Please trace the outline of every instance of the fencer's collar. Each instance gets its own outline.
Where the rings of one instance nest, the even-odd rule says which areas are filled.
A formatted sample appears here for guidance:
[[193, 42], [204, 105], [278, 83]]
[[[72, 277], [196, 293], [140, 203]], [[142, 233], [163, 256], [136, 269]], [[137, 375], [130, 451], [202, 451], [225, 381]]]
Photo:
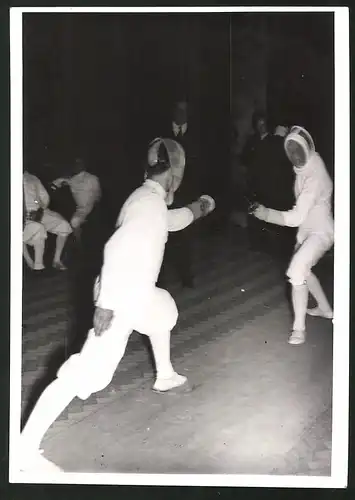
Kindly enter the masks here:
[[144, 185], [148, 186], [151, 189], [165, 199], [166, 197], [166, 192], [164, 188], [157, 182], [151, 179], [147, 179], [146, 181], [145, 179]]

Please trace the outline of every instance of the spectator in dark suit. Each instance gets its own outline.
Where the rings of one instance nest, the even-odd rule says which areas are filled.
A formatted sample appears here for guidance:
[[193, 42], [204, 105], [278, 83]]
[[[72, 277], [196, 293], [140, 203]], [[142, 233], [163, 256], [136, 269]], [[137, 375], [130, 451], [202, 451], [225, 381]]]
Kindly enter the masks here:
[[241, 155], [241, 161], [248, 169], [254, 160], [254, 156], [257, 154], [259, 147], [264, 139], [269, 136], [267, 121], [266, 116], [263, 112], [257, 111], [253, 113], [252, 122], [252, 132], [247, 139]]
[[[294, 178], [293, 173], [288, 167], [288, 163], [283, 144], [284, 138], [287, 133], [287, 128], [283, 126], [278, 126], [273, 134], [264, 132], [264, 136], [260, 135], [260, 140], [255, 142], [249, 165], [249, 196], [254, 198], [263, 199], [262, 203], [277, 210], [288, 210], [292, 208], [294, 200], [293, 195], [293, 186]], [[288, 259], [292, 251], [294, 236], [294, 232], [293, 228], [289, 228], [271, 225], [261, 221], [257, 222], [250, 220], [253, 241], [259, 245], [263, 245], [275, 255]]]
[[[262, 186], [260, 181], [262, 177], [261, 172], [265, 165], [265, 159], [268, 154], [268, 142], [269, 134], [266, 116], [263, 112], [257, 111], [253, 113], [252, 122], [252, 132], [247, 139], [241, 155], [242, 164], [246, 166], [247, 188], [247, 196], [251, 201], [263, 195], [259, 191]], [[262, 248], [265, 244], [264, 237], [265, 225], [253, 217], [249, 217], [248, 224], [248, 229], [250, 242], [253, 247], [258, 250]]]
[[[173, 139], [180, 143], [184, 149], [186, 157], [186, 162], [184, 176], [183, 180], [175, 195], [174, 203], [172, 208], [180, 208], [186, 205], [189, 201], [201, 195], [201, 177], [198, 154], [199, 146], [198, 135], [190, 121], [188, 115], [188, 105], [186, 101], [178, 101], [174, 107], [171, 121], [158, 132], [157, 136], [169, 138]], [[194, 278], [192, 269], [193, 251], [193, 246], [196, 235], [196, 229], [191, 226], [183, 232], [171, 233], [169, 239], [166, 249], [165, 257], [159, 278], [159, 282], [162, 286], [166, 280], [166, 265], [174, 267], [183, 286], [189, 288], [194, 287]]]
[[[266, 205], [277, 210], [286, 211], [291, 209], [295, 201], [293, 192], [294, 176], [293, 170], [288, 168], [288, 160], [284, 148], [284, 140], [288, 131], [287, 127], [283, 126], [277, 126], [274, 133], [269, 135], [266, 143], [264, 164], [259, 163], [260, 167], [259, 171], [258, 188], [257, 190], [268, 205]], [[289, 259], [293, 249], [295, 236], [295, 228], [266, 224], [266, 231], [269, 238], [269, 244], [273, 254], [283, 259]]]

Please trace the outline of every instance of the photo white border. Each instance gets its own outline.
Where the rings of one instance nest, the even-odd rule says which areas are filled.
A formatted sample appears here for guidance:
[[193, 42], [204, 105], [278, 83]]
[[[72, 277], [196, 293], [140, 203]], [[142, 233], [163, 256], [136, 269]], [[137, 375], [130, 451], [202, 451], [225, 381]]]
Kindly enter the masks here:
[[[81, 7], [15, 7], [10, 10], [11, 148], [11, 259], [10, 324], [10, 420], [9, 479], [11, 483], [130, 485], [236, 486], [307, 488], [346, 488], [348, 475], [349, 385], [349, 320], [350, 220], [350, 108], [349, 37], [349, 9], [345, 7], [129, 7], [122, 8]], [[335, 216], [334, 273], [334, 334], [333, 369], [333, 423], [332, 468], [331, 477], [299, 476], [201, 474], [197, 475], [147, 474], [64, 473], [62, 480], [21, 474], [16, 467], [16, 452], [20, 434], [21, 406], [22, 307], [22, 170], [23, 162], [22, 41], [22, 13], [158, 13], [160, 12], [177, 13], [233, 13], [252, 12], [256, 13], [283, 12], [334, 12], [335, 96]]]

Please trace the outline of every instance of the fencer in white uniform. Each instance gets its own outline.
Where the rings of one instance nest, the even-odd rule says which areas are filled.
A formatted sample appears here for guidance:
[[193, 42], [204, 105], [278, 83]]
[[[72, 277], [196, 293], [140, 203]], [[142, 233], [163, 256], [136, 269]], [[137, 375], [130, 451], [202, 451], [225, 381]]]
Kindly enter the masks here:
[[156, 369], [156, 379], [152, 389], [158, 392], [165, 392], [187, 383], [187, 378], [175, 372], [170, 360], [170, 333], [177, 321], [178, 313], [175, 302], [168, 292], [155, 286], [157, 281], [169, 231], [182, 230], [195, 220], [214, 210], [214, 200], [206, 196], [181, 209], [168, 210], [168, 205], [172, 203], [174, 190], [179, 183], [174, 177], [169, 154], [162, 138], [152, 144], [149, 155], [145, 182], [126, 201], [119, 216], [116, 231], [107, 243], [104, 250], [104, 261], [101, 273], [96, 282], [94, 293], [96, 304], [94, 324], [80, 353], [72, 355], [59, 370], [56, 378], [44, 391], [28, 420], [20, 438], [21, 461], [20, 469], [24, 471], [39, 470], [49, 472], [58, 468], [39, 454], [39, 446], [46, 431], [59, 415], [76, 396], [84, 400], [92, 394], [105, 388], [110, 382], [125, 351], [128, 340], [133, 330], [149, 336], [154, 354]]
[[[278, 211], [258, 205], [253, 213], [255, 217], [266, 222], [285, 226], [298, 227], [296, 247], [287, 271], [287, 275], [292, 286], [292, 298], [294, 313], [293, 329], [288, 342], [294, 345], [302, 344], [305, 340], [306, 332], [306, 314], [332, 319], [333, 311], [324, 293], [319, 281], [312, 271], [313, 267], [332, 246], [334, 242], [334, 225], [331, 206], [333, 184], [322, 159], [316, 151], [312, 137], [303, 127], [294, 126], [285, 139], [284, 145], [286, 153], [293, 166], [296, 175], [294, 189], [296, 201], [295, 205], [290, 211]], [[308, 301], [308, 291], [312, 294], [318, 304], [315, 308], [307, 309]]]

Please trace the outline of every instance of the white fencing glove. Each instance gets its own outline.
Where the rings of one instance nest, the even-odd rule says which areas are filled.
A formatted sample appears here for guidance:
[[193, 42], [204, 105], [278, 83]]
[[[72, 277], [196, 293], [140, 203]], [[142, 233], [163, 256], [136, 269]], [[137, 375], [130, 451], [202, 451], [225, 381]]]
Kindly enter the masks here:
[[210, 213], [215, 209], [215, 202], [213, 198], [208, 195], [202, 195], [198, 200], [194, 202], [187, 206], [192, 212], [194, 217], [194, 220], [196, 220], [203, 217], [208, 215]]

